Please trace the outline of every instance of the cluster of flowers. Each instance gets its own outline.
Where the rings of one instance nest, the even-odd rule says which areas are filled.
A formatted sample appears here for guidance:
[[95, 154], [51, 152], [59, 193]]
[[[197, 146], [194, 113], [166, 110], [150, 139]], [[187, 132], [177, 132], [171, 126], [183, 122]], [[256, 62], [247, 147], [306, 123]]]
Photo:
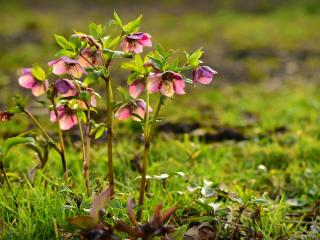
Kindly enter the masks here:
[[[48, 62], [49, 71], [47, 72], [38, 65], [23, 69], [18, 81], [21, 86], [30, 90], [35, 97], [46, 96], [46, 100], [40, 101], [50, 111], [50, 122], [58, 122], [59, 134], [59, 145], [54, 143], [45, 129], [26, 108], [20, 99], [14, 111], [0, 112], [0, 121], [8, 121], [14, 113], [25, 113], [32, 119], [39, 128], [47, 142], [60, 154], [65, 175], [67, 179], [67, 172], [62, 131], [68, 130], [77, 125], [82, 139], [84, 170], [86, 181], [87, 194], [90, 195], [89, 163], [90, 155], [90, 139], [93, 135], [97, 138], [106, 131], [108, 144], [108, 174], [110, 194], [114, 195], [114, 182], [112, 156], [113, 118], [120, 120], [132, 119], [140, 122], [144, 131], [145, 147], [143, 157], [143, 162], [139, 202], [140, 207], [143, 205], [149, 149], [155, 129], [158, 115], [165, 98], [171, 98], [175, 95], [182, 95], [186, 93], [186, 83], [199, 84], [210, 84], [217, 72], [209, 67], [202, 65], [201, 57], [203, 53], [200, 48], [191, 54], [185, 53], [185, 63], [181, 65], [178, 59], [172, 60], [173, 50], [166, 51], [159, 44], [153, 51], [141, 56], [145, 47], [152, 47], [151, 35], [144, 32], [139, 32], [139, 27], [141, 20], [141, 16], [125, 25], [115, 12], [114, 19], [105, 26], [90, 23], [90, 34], [78, 33], [73, 34], [69, 39], [56, 35], [57, 42], [62, 48], [57, 54], [57, 59]], [[110, 71], [111, 62], [118, 58], [127, 58], [132, 59], [121, 64], [121, 68], [131, 71], [128, 77], [128, 94], [117, 104], [113, 98]], [[90, 111], [96, 111], [97, 99], [101, 96], [91, 87], [100, 80], [104, 80], [106, 89], [106, 100], [107, 110], [106, 123], [96, 123], [91, 118]], [[149, 94], [158, 94], [159, 102], [154, 112], [150, 105]], [[123, 224], [122, 228], [127, 231], [132, 232], [137, 236], [143, 234], [140, 225], [133, 229]], [[106, 35], [107, 31], [115, 24], [121, 31], [118, 36]], [[142, 213], [138, 211], [137, 220], [139, 221]], [[87, 131], [81, 130], [84, 123]], [[161, 207], [158, 208], [157, 215], [159, 215]], [[144, 92], [145, 99], [141, 98]], [[187, 75], [193, 76], [191, 80]]]

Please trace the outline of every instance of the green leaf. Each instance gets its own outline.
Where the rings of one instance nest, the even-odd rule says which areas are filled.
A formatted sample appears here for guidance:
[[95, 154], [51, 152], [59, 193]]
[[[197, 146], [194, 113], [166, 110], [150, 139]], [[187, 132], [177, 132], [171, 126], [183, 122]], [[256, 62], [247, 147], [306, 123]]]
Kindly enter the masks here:
[[72, 58], [75, 56], [75, 52], [74, 52], [70, 50], [62, 49], [56, 53], [55, 54], [54, 56], [56, 57], [60, 57], [65, 56]]
[[104, 133], [106, 129], [104, 127], [100, 127], [96, 132], [95, 134], [95, 138], [96, 140], [100, 138]]
[[70, 43], [69, 42], [65, 37], [58, 35], [55, 34], [54, 36], [55, 38], [57, 43], [64, 49], [71, 49]]
[[37, 80], [41, 80], [41, 81], [45, 80], [46, 76], [46, 74], [44, 70], [37, 64], [34, 64], [32, 70], [32, 74]]
[[123, 26], [123, 29], [127, 35], [128, 34], [133, 33], [138, 31], [141, 23], [142, 17], [142, 15], [139, 16], [139, 17], [134, 20]]
[[103, 31], [102, 26], [101, 24], [91, 23], [89, 26], [89, 31], [90, 35], [94, 36], [93, 37], [98, 39], [101, 38], [102, 32]]
[[117, 23], [121, 28], [123, 25], [122, 21], [116, 11], [114, 11], [114, 18]]
[[200, 59], [203, 54], [202, 48], [200, 48], [195, 51], [195, 52], [190, 55], [186, 53], [187, 61], [188, 65], [196, 67], [197, 66], [202, 62]]
[[169, 234], [170, 239], [175, 240], [179, 240], [183, 239], [186, 232], [187, 232], [188, 226], [189, 225], [184, 225], [180, 227], [173, 232]]
[[7, 155], [11, 148], [20, 144], [31, 143], [32, 141], [32, 139], [31, 138], [16, 136], [18, 137], [13, 137], [6, 139], [3, 145], [3, 154], [6, 155]]

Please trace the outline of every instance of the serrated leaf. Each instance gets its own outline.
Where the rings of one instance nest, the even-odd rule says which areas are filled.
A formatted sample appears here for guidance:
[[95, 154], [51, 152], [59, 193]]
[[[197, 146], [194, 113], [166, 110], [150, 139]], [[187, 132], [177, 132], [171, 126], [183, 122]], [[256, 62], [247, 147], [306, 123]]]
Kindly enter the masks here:
[[105, 128], [104, 127], [100, 127], [96, 132], [95, 134], [95, 138], [96, 140], [100, 138], [104, 133], [105, 132]]
[[56, 57], [60, 57], [65, 56], [72, 58], [76, 55], [75, 54], [73, 51], [64, 49], [62, 49], [56, 53], [55, 54], [54, 56]]
[[114, 18], [117, 23], [121, 28], [123, 25], [121, 18], [119, 16], [115, 10], [114, 13]]
[[133, 33], [138, 31], [141, 23], [142, 17], [142, 15], [139, 16], [139, 17], [134, 20], [123, 26], [123, 30], [128, 34]]
[[91, 23], [90, 23], [89, 27], [89, 31], [90, 35], [94, 36], [93, 37], [98, 39], [101, 38], [102, 32], [102, 28], [101, 24]]
[[69, 42], [65, 37], [58, 35], [55, 34], [54, 36], [56, 40], [56, 41], [60, 47], [61, 46], [64, 49], [70, 49], [71, 47]]
[[32, 70], [32, 74], [36, 79], [41, 81], [45, 80], [46, 76], [46, 74], [44, 70], [37, 64], [34, 64]]

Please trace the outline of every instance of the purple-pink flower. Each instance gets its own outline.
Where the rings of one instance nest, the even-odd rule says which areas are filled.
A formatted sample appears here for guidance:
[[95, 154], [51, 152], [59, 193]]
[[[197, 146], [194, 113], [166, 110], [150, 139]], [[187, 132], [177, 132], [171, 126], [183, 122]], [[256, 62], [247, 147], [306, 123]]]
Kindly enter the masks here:
[[78, 92], [78, 91], [74, 83], [71, 81], [67, 79], [59, 79], [55, 82], [54, 86], [55, 92], [56, 94], [60, 94], [64, 97], [69, 97], [76, 96]]
[[22, 70], [22, 74], [19, 78], [18, 81], [20, 86], [25, 87], [23, 88], [31, 89], [33, 95], [38, 97], [39, 96], [43, 95], [47, 90], [49, 86], [48, 81], [46, 80], [38, 80], [32, 73], [32, 69], [30, 68], [26, 68]]
[[79, 63], [83, 68], [87, 67], [98, 66], [103, 66], [103, 57], [102, 57], [100, 52], [96, 49], [88, 48], [86, 48], [82, 50], [79, 58]]
[[[146, 103], [144, 100], [140, 99], [136, 99], [134, 100], [129, 102], [123, 105], [116, 111], [115, 116], [116, 118], [120, 120], [124, 120], [130, 118], [131, 118], [136, 121], [140, 121], [139, 117], [135, 116], [137, 115], [143, 118], [145, 117], [146, 109]], [[152, 109], [149, 105], [148, 110], [149, 108], [149, 112], [152, 112]]]
[[6, 122], [10, 120], [10, 119], [13, 115], [13, 113], [10, 113], [6, 111], [2, 111], [1, 113], [0, 111], [0, 122]]
[[121, 43], [120, 45], [121, 49], [125, 52], [139, 53], [143, 52], [143, 46], [150, 47], [152, 46], [151, 37], [152, 36], [147, 33], [141, 32], [136, 32], [138, 33], [131, 34], [125, 37]]
[[209, 67], [207, 66], [201, 66], [194, 70], [193, 71], [193, 81], [194, 83], [207, 84], [211, 83], [213, 79], [214, 75], [215, 75], [218, 73]]
[[88, 74], [86, 72], [81, 65], [80, 65], [78, 60], [69, 58], [69, 57], [64, 56], [56, 60], [54, 60], [49, 62], [48, 65], [53, 67], [52, 72], [57, 75], [68, 74], [76, 78], [82, 78], [80, 77], [84, 74]]
[[138, 98], [141, 95], [145, 88], [145, 83], [143, 79], [136, 79], [138, 80], [134, 80], [129, 86], [129, 92], [130, 96], [134, 98]]
[[150, 74], [148, 78], [147, 87], [148, 91], [151, 93], [159, 92], [163, 95], [168, 97], [172, 97], [175, 94], [181, 95], [185, 94], [185, 82], [181, 75], [177, 73], [171, 71], [167, 71], [163, 73]]
[[[61, 130], [68, 130], [78, 123], [77, 115], [76, 114], [75, 110], [73, 110], [66, 105], [60, 105], [58, 106], [57, 107], [57, 111], [58, 119], [60, 126]], [[50, 121], [52, 122], [56, 122], [57, 120], [56, 116], [54, 111], [51, 111], [50, 114]]]

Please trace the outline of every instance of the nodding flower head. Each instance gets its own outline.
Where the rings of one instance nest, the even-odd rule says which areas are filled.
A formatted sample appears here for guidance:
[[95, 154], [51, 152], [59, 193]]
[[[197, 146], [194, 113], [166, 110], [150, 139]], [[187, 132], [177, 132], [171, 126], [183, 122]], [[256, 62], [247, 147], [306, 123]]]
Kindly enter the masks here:
[[129, 92], [130, 96], [134, 98], [138, 98], [143, 92], [145, 88], [145, 84], [144, 79], [136, 79], [138, 80], [134, 80], [129, 86]]
[[77, 116], [75, 110], [72, 109], [66, 105], [60, 105], [58, 106], [57, 107], [57, 115], [56, 117], [56, 113], [53, 111], [50, 112], [50, 121], [52, 122], [56, 122], [58, 116], [58, 120], [60, 125], [61, 130], [68, 130], [78, 123], [78, 121]]
[[148, 33], [140, 32], [136, 32], [138, 33], [131, 34], [126, 36], [123, 40], [120, 45], [121, 49], [125, 52], [139, 53], [143, 52], [143, 47], [150, 47], [152, 46], [151, 37]]
[[69, 97], [76, 96], [78, 92], [76, 87], [74, 83], [71, 81], [67, 79], [59, 79], [55, 82], [54, 86], [55, 92], [56, 94], [60, 94], [64, 97]]
[[2, 111], [1, 113], [0, 111], [0, 122], [6, 122], [10, 120], [10, 119], [13, 115], [13, 113], [10, 113], [6, 111]]
[[[129, 118], [131, 118], [136, 121], [140, 121], [141, 119], [139, 118], [143, 118], [145, 117], [146, 109], [146, 103], [144, 100], [140, 99], [136, 99], [134, 100], [129, 102], [119, 107], [115, 114], [115, 117], [120, 120], [125, 120]], [[149, 112], [152, 112], [152, 109], [149, 105], [148, 110], [149, 108]]]
[[18, 80], [20, 86], [25, 87], [23, 88], [31, 89], [33, 95], [38, 97], [42, 95], [48, 90], [49, 84], [47, 80], [38, 80], [32, 73], [32, 69], [30, 68], [24, 68], [22, 71], [22, 73]]
[[101, 54], [101, 52], [96, 49], [90, 48], [86, 48], [82, 50], [79, 59], [79, 63], [83, 68], [87, 67], [98, 66], [103, 66], [103, 58]]
[[193, 71], [193, 81], [194, 83], [207, 84], [211, 83], [213, 79], [214, 75], [218, 74], [217, 73], [216, 71], [207, 66], [201, 66], [194, 70]]
[[65, 56], [62, 57], [58, 59], [49, 62], [48, 65], [53, 67], [52, 70], [53, 73], [57, 75], [68, 74], [78, 79], [79, 77], [80, 79], [83, 74], [85, 75], [87, 74], [86, 72], [81, 65], [80, 65], [78, 60], [69, 58]]
[[151, 93], [159, 92], [163, 95], [167, 97], [172, 97], [174, 94], [181, 95], [185, 94], [185, 83], [181, 75], [177, 73], [171, 71], [167, 71], [162, 73], [150, 74], [148, 78], [147, 87], [148, 91]]

